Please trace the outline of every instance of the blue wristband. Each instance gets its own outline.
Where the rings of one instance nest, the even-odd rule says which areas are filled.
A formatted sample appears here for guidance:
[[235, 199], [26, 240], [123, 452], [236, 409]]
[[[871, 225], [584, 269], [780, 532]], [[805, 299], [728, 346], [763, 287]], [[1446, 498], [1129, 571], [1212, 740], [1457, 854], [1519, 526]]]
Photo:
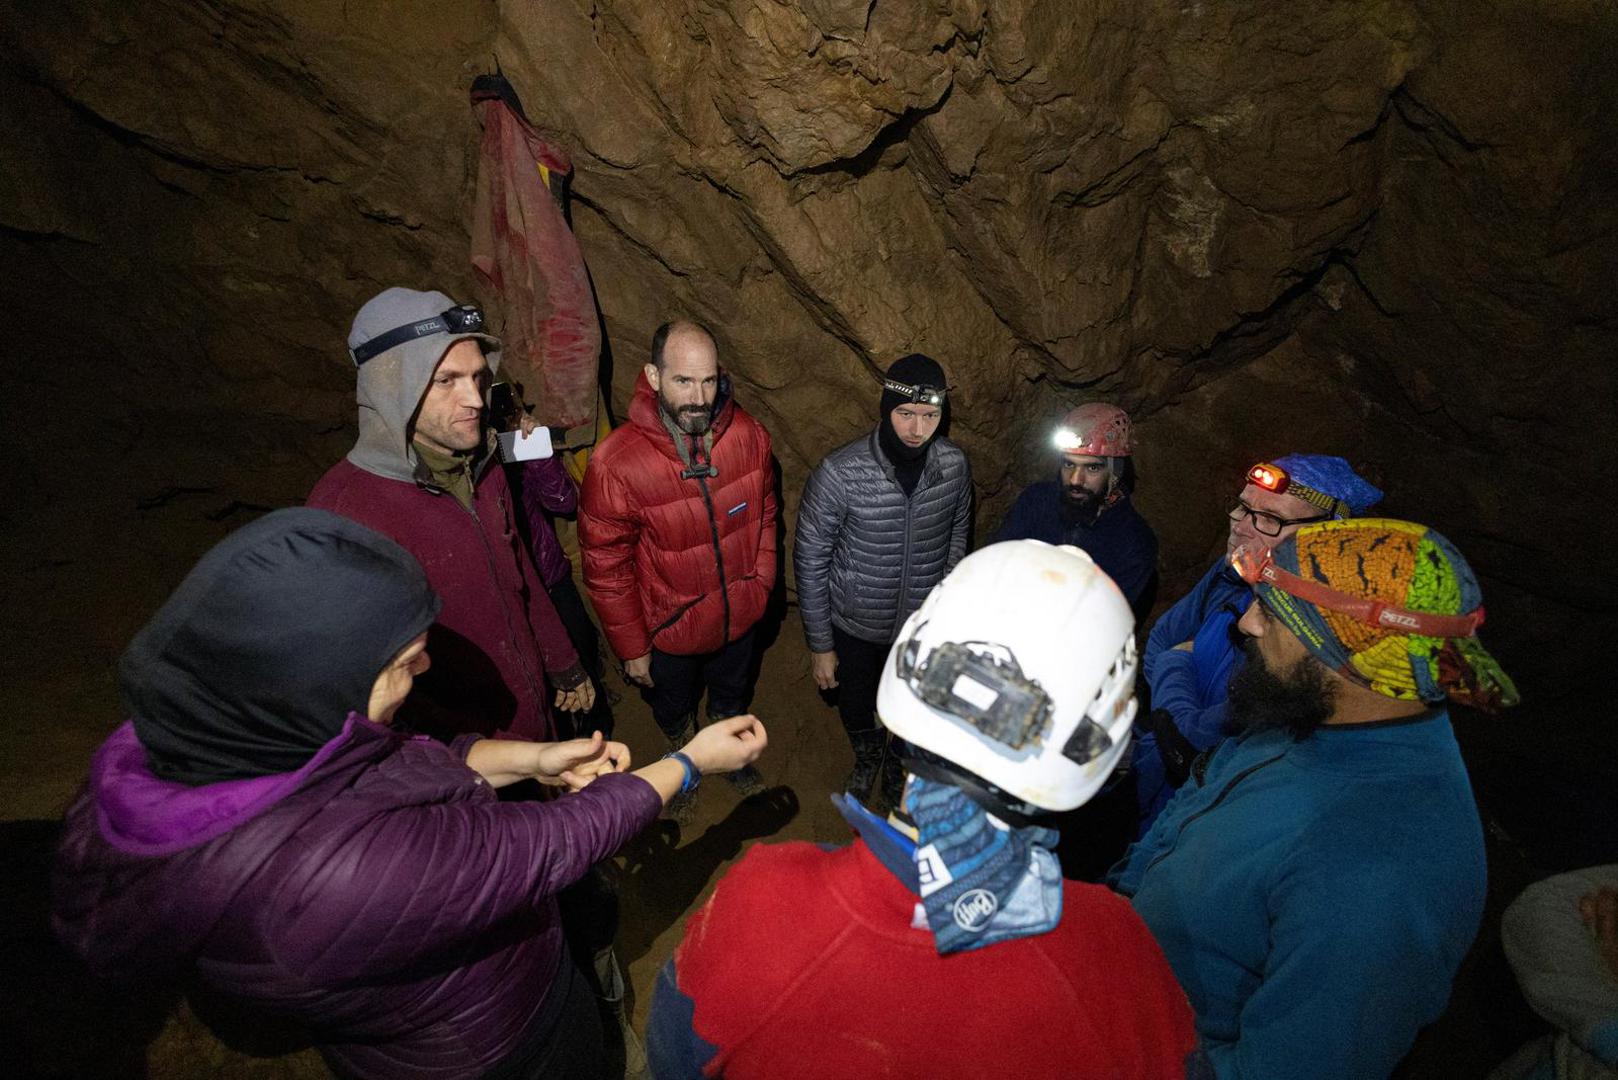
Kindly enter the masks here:
[[702, 779], [702, 773], [695, 765], [688, 755], [681, 751], [674, 751], [666, 755], [664, 759], [676, 759], [682, 766], [684, 773], [679, 794], [686, 794], [696, 789]]

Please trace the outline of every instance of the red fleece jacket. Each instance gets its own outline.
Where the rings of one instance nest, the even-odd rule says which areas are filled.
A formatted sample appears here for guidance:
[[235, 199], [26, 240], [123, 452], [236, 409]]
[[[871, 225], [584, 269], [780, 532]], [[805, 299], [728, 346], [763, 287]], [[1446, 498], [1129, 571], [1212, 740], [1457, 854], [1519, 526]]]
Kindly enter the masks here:
[[693, 1033], [716, 1051], [703, 1065], [703, 1075], [736, 1080], [808, 1080], [829, 1077], [953, 1078], [1014, 1077], [1023, 1080], [1080, 1076], [1148, 1080], [1184, 1077], [1197, 1042], [1191, 1009], [1156, 942], [1126, 900], [1099, 886], [1066, 882], [1062, 920], [1052, 932], [940, 957], [930, 931], [911, 923], [917, 897], [884, 868], [861, 840], [830, 852], [806, 843], [754, 846], [720, 883], [713, 897], [690, 921], [674, 960], [679, 992], [693, 1004]]

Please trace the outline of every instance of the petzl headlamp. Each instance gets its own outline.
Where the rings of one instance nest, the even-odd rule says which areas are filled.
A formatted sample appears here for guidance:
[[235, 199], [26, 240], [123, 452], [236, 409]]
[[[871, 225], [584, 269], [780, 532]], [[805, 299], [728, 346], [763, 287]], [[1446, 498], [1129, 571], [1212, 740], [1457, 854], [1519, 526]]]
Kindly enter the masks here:
[[1351, 509], [1342, 500], [1306, 485], [1293, 478], [1280, 466], [1267, 462], [1254, 465], [1246, 474], [1247, 482], [1276, 494], [1286, 494], [1300, 499], [1338, 518], [1352, 517]]
[[459, 305], [431, 318], [393, 328], [349, 351], [356, 367], [398, 345], [423, 337], [441, 333], [453, 335], [483, 333], [484, 317], [480, 309], [471, 305]]
[[948, 388], [941, 388], [922, 385], [916, 386], [885, 378], [883, 382], [884, 389], [905, 398], [908, 402], [940, 408], [944, 405]]
[[1485, 620], [1485, 611], [1481, 606], [1465, 615], [1445, 615], [1415, 611], [1368, 598], [1352, 596], [1287, 571], [1276, 565], [1272, 551], [1263, 548], [1259, 553], [1250, 552], [1244, 544], [1230, 555], [1230, 565], [1249, 585], [1266, 584], [1318, 607], [1345, 614], [1363, 623], [1396, 631], [1438, 638], [1473, 636]]

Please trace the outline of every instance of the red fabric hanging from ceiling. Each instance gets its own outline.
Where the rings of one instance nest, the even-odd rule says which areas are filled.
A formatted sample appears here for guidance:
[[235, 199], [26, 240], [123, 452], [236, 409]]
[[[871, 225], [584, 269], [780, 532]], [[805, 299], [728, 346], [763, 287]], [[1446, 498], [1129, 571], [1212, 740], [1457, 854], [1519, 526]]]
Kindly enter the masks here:
[[595, 423], [601, 334], [597, 310], [580, 249], [551, 186], [559, 193], [572, 166], [564, 151], [547, 143], [522, 116], [520, 104], [502, 76], [484, 76], [474, 85], [472, 97], [483, 131], [471, 246], [471, 261], [501, 315], [502, 369], [523, 386], [523, 396], [543, 425], [568, 428]]

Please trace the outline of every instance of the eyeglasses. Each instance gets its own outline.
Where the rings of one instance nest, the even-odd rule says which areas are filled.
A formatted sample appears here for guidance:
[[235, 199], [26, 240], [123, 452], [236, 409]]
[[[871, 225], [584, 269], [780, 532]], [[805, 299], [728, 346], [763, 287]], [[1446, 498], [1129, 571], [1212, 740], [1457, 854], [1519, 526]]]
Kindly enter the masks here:
[[431, 318], [393, 328], [349, 351], [356, 367], [388, 350], [409, 341], [439, 333], [454, 334], [481, 333], [484, 326], [484, 316], [480, 309], [471, 305], [459, 305]]
[[943, 408], [948, 388], [940, 388], [928, 386], [914, 386], [890, 379], [883, 379], [883, 387], [915, 404], [921, 404], [933, 407]]
[[1331, 520], [1333, 515], [1329, 514], [1303, 518], [1286, 518], [1256, 509], [1238, 497], [1235, 504], [1228, 512], [1229, 519], [1233, 522], [1240, 522], [1244, 517], [1250, 518], [1256, 531], [1265, 536], [1278, 537], [1284, 527], [1308, 524]]
[[1360, 622], [1401, 632], [1433, 637], [1471, 637], [1484, 622], [1485, 612], [1482, 606], [1465, 615], [1446, 615], [1415, 611], [1376, 600], [1347, 594], [1289, 572], [1276, 565], [1273, 552], [1267, 549], [1251, 553], [1244, 544], [1230, 555], [1230, 565], [1250, 585], [1265, 584], [1319, 607], [1346, 614]]

